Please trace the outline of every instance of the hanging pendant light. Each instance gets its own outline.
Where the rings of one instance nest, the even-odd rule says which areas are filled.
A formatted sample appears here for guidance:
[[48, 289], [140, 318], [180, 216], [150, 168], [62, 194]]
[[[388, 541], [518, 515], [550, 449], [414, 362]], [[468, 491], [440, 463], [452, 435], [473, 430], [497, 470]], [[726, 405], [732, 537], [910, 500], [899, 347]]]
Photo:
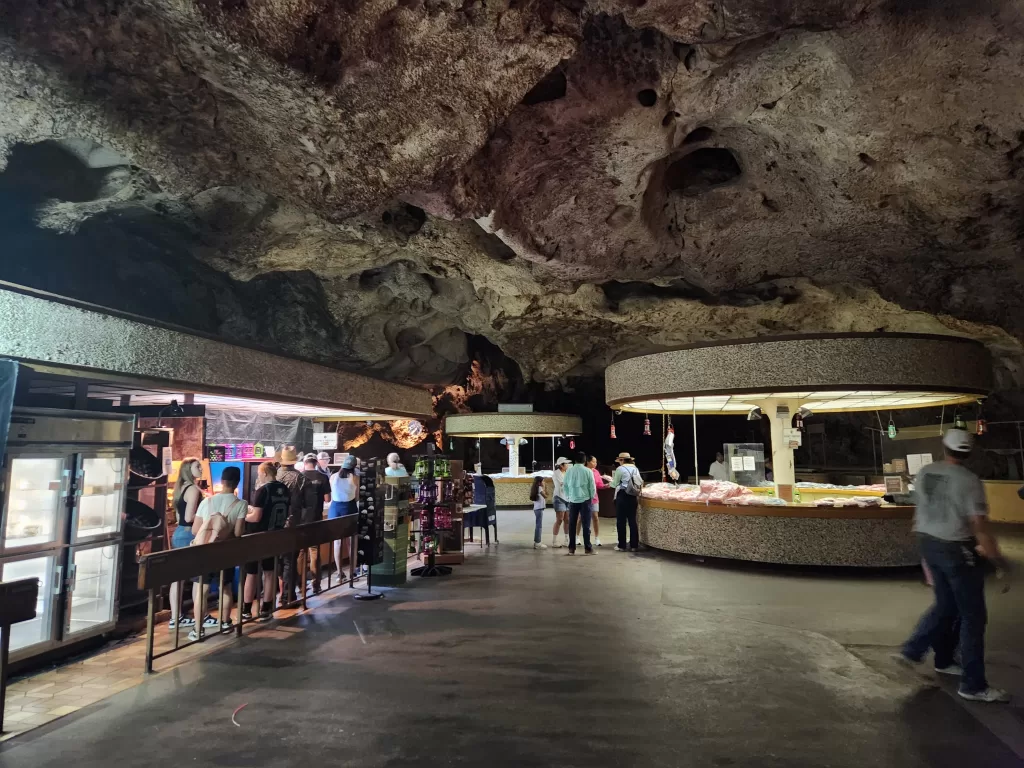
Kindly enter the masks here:
[[651, 436], [651, 427], [650, 422], [649, 415], [645, 414], [644, 426], [643, 435], [646, 436]]
[[611, 418], [610, 439], [617, 439], [616, 434], [614, 411]]
[[891, 417], [887, 429], [887, 436], [891, 439], [895, 439], [897, 435], [898, 431]]

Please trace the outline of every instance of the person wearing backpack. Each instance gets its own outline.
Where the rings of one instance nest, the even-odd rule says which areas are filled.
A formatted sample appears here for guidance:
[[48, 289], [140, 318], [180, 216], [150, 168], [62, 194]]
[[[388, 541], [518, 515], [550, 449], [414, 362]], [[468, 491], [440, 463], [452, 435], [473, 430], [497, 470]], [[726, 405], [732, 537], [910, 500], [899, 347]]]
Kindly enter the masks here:
[[[246, 517], [245, 535], [281, 529], [286, 525], [290, 503], [290, 491], [284, 484], [276, 481], [277, 466], [272, 462], [264, 462], [259, 466], [256, 485]], [[262, 601], [259, 615], [261, 620], [267, 620], [272, 616], [275, 585], [275, 558], [271, 556], [260, 561], [246, 564], [242, 617], [245, 621], [253, 617], [252, 608], [256, 595], [258, 571], [262, 567]]]
[[[242, 535], [248, 508], [246, 502], [238, 497], [235, 492], [241, 480], [241, 473], [237, 466], [228, 466], [221, 475], [220, 492], [200, 502], [195, 514], [192, 529], [194, 536], [191, 546], [202, 546]], [[232, 587], [234, 568], [224, 571], [224, 590], [220, 596], [225, 620], [222, 624], [215, 617], [207, 616], [199, 627], [199, 612], [205, 609], [209, 584], [219, 577], [219, 573], [212, 573], [205, 577], [193, 577], [193, 609], [197, 625], [189, 634], [189, 640], [194, 641], [201, 636], [204, 627], [215, 627], [220, 623], [221, 630], [231, 629]]]
[[[643, 486], [643, 481], [639, 471], [635, 466], [635, 459], [626, 452], [622, 452], [615, 460], [620, 464], [613, 474], [612, 486], [615, 490], [615, 502], [617, 521], [618, 544], [615, 549], [622, 552], [639, 550], [639, 539], [637, 521], [637, 512], [639, 499]], [[629, 546], [628, 551], [626, 538], [627, 524], [629, 531]]]
[[[277, 481], [288, 487], [291, 495], [287, 522], [285, 527], [291, 527], [300, 524], [302, 513], [303, 484], [307, 481], [302, 473], [295, 469], [295, 465], [298, 460], [297, 452], [288, 446], [281, 451], [281, 465], [277, 472]], [[281, 607], [295, 607], [298, 601], [296, 572], [298, 552], [281, 555], [282, 560], [281, 577]]]

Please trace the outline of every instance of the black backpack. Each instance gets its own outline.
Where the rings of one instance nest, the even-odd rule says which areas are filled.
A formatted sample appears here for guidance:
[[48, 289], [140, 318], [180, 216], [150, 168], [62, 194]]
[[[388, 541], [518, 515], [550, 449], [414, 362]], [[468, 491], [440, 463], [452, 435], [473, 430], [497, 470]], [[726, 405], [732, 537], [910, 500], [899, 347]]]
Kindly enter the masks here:
[[273, 481], [263, 486], [266, 496], [261, 520], [266, 526], [263, 530], [271, 531], [283, 529], [288, 519], [291, 499], [291, 491], [283, 482]]

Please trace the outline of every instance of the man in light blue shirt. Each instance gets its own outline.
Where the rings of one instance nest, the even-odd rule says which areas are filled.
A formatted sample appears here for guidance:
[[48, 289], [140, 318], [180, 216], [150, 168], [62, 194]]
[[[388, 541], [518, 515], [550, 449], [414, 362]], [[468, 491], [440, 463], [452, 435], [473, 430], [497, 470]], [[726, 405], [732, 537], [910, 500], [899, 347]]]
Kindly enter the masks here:
[[591, 542], [591, 501], [596, 494], [596, 488], [593, 474], [587, 466], [587, 455], [581, 452], [574, 463], [566, 472], [563, 484], [563, 494], [569, 505], [570, 520], [569, 527], [569, 555], [575, 554], [577, 522], [581, 519], [585, 554], [594, 554]]

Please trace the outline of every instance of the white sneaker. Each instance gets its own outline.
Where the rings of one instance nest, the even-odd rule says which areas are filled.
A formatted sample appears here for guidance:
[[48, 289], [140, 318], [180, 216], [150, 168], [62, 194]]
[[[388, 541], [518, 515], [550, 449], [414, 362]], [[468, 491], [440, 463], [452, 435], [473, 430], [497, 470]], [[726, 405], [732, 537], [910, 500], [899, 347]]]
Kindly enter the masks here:
[[548, 547], [542, 543], [540, 542], [535, 542], [533, 546], [534, 549], [547, 549]]
[[552, 541], [552, 548], [561, 548], [563, 545], [556, 539], [558, 538], [553, 538]]
[[189, 632], [188, 637], [189, 641], [193, 641], [193, 642], [198, 640], [200, 636], [198, 629], [194, 629]]
[[567, 547], [568, 545], [568, 538], [567, 536], [563, 536], [560, 543], [559, 547]]
[[962, 690], [958, 691], [958, 695], [966, 700], [983, 702], [988, 703], [1005, 703], [1010, 701], [1011, 697], [1007, 692], [996, 688], [988, 687], [986, 690], [975, 693], [967, 693]]
[[628, 552], [627, 548], [622, 547], [616, 544], [615, 551], [622, 552]]
[[594, 545], [599, 547], [602, 546], [601, 542], [599, 538], [595, 538], [594, 543]]
[[958, 676], [962, 676], [963, 672], [962, 668], [956, 664], [952, 664], [946, 667], [942, 668], [935, 667], [935, 672], [943, 675]]

